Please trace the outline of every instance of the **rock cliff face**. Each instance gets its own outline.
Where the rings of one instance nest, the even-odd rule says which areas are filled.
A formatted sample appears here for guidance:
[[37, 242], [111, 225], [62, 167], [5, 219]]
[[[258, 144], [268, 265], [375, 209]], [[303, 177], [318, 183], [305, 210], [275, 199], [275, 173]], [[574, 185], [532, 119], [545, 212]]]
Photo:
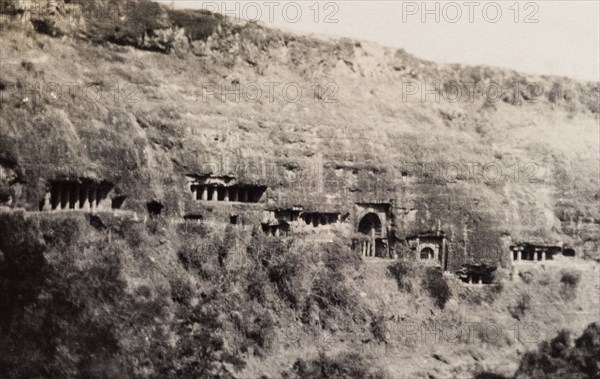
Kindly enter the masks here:
[[579, 255], [597, 257], [598, 245], [598, 83], [582, 83], [563, 78], [534, 77], [495, 68], [436, 64], [417, 59], [402, 51], [349, 40], [329, 40], [287, 34], [251, 23], [242, 25], [209, 13], [175, 11], [148, 2], [52, 2], [52, 8], [5, 1], [2, 46], [2, 192], [3, 204], [36, 211], [53, 177], [93, 178], [113, 182], [117, 195], [128, 197], [123, 208], [144, 213], [147, 201], [160, 200], [167, 215], [182, 218], [192, 206], [185, 175], [233, 176], [240, 182], [266, 185], [269, 208], [300, 206], [318, 211], [333, 207], [351, 214], [355, 203], [391, 203], [390, 231], [399, 239], [434, 230], [444, 230], [465, 257], [500, 257], [510, 243], [526, 242], [570, 245]]
[[[245, 377], [268, 373], [276, 376], [315, 343], [306, 327], [351, 335], [338, 341], [317, 341], [333, 348], [371, 338], [380, 320], [463, 319], [462, 308], [483, 321], [487, 315], [508, 328], [514, 320], [544, 322], [550, 329], [567, 324], [579, 328], [597, 313], [591, 271], [576, 306], [557, 296], [566, 284], [536, 265], [513, 285], [498, 275], [496, 289], [483, 293], [463, 288], [457, 278], [449, 280], [455, 295], [443, 312], [418, 292], [399, 293], [385, 266], [360, 266], [357, 254], [436, 257], [447, 271], [456, 272], [466, 264], [509, 267], [512, 246], [550, 246], [585, 259], [599, 260], [599, 84], [578, 82], [566, 78], [530, 76], [497, 68], [434, 64], [399, 51], [361, 42], [295, 35], [206, 13], [177, 11], [146, 1], [123, 0], [30, 2], [3, 0], [0, 28], [0, 283], [0, 308], [0, 330], [10, 336], [0, 342], [0, 376], [92, 377], [97, 371], [130, 377], [203, 377], [209, 368], [192, 365], [192, 356], [206, 356], [209, 363], [236, 364], [226, 352], [239, 352], [250, 364]], [[472, 351], [460, 351], [470, 359], [468, 367], [451, 367], [440, 376], [472, 375], [482, 357]], [[335, 241], [347, 246], [323, 252], [306, 243]], [[410, 376], [421, 369], [421, 359], [415, 359], [397, 372]], [[497, 344], [513, 362], [517, 355], [503, 339]], [[433, 345], [418, 343], [419, 354], [429, 354]], [[213, 341], [209, 351], [199, 351], [198, 341]], [[400, 288], [418, 288], [419, 276], [407, 277], [415, 283]], [[414, 269], [435, 279], [437, 270]], [[261, 335], [261, 330], [277, 330], [279, 337]], [[212, 339], [224, 330], [223, 347]], [[575, 308], [583, 314], [571, 317], [566, 312]], [[23, 339], [39, 350], [29, 356], [28, 343]], [[577, 284], [580, 278], [572, 274], [568, 282]], [[26, 354], [32, 365], [20, 364]]]

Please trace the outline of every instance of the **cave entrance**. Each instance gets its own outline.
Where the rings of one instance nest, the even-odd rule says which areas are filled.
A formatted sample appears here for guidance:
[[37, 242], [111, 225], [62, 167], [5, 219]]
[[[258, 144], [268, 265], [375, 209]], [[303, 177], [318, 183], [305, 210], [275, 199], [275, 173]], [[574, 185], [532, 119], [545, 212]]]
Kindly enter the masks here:
[[155, 201], [151, 201], [146, 204], [146, 206], [149, 214], [151, 218], [157, 217], [157, 216], [161, 215], [162, 211], [164, 207], [160, 202]]
[[317, 227], [322, 226], [333, 224], [339, 221], [339, 213], [315, 212], [306, 212], [301, 215], [307, 225], [312, 224], [313, 227]]
[[434, 258], [434, 253], [433, 249], [429, 247], [424, 247], [420, 252], [420, 259], [423, 260], [433, 260]]
[[456, 272], [457, 275], [462, 282], [470, 284], [492, 284], [494, 280], [494, 276], [497, 269], [497, 267], [484, 264], [465, 264], [460, 270]]
[[[49, 186], [49, 190], [39, 206], [40, 211], [73, 210], [78, 210], [95, 212], [97, 210], [107, 208], [107, 199], [114, 186], [110, 183], [105, 181], [99, 183], [89, 179], [77, 179], [73, 180], [58, 180], [50, 181]], [[124, 200], [124, 196], [116, 201], [112, 199], [110, 208], [114, 208], [116, 205], [121, 206]]]
[[367, 213], [360, 221], [358, 227], [358, 232], [368, 237], [362, 241], [361, 247], [362, 255], [366, 257], [372, 257], [376, 256], [381, 257], [385, 256], [386, 245], [382, 237], [382, 224], [378, 215], [374, 213]]
[[553, 260], [553, 256], [561, 252], [561, 247], [559, 246], [537, 245], [533, 244], [526, 243], [514, 246], [511, 246], [511, 258], [513, 263], [526, 262], [536, 262], [540, 261]]
[[203, 184], [191, 184], [192, 199], [198, 201], [229, 202], [252, 203], [258, 203], [264, 200], [264, 196], [267, 188], [266, 186], [242, 185], [226, 185], [215, 183], [207, 183]]

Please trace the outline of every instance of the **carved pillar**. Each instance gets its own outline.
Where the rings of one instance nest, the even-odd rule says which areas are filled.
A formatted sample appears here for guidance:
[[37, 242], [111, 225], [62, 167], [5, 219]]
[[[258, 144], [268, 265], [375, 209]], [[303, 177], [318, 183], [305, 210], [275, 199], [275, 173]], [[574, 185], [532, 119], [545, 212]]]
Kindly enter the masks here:
[[60, 194], [58, 190], [58, 185], [54, 184], [55, 185], [51, 185], [51, 210], [55, 210], [55, 209], [59, 208], [60, 202]]
[[201, 200], [206, 201], [208, 200], [208, 190], [206, 186], [201, 186]]
[[73, 183], [71, 187], [71, 208], [74, 209], [78, 209], [78, 205], [80, 201], [80, 185], [77, 183]]
[[198, 198], [197, 189], [198, 189], [196, 185], [191, 185], [192, 197], [193, 200], [198, 200]]
[[478, 284], [483, 284], [482, 281], [482, 276], [479, 276], [478, 280]]
[[546, 252], [544, 251], [542, 251], [541, 260], [544, 261], [546, 260]]
[[218, 188], [214, 187], [216, 188], [212, 188], [212, 192], [211, 201], [218, 201]]
[[277, 237], [281, 236], [280, 235], [280, 230], [278, 226], [274, 226], [274, 231], [275, 229], [274, 234]]
[[62, 183], [56, 183], [55, 185], [56, 201], [56, 205], [55, 209], [57, 210], [61, 210], [62, 209], [63, 199], [62, 187]]
[[517, 261], [520, 262], [522, 258], [522, 252], [520, 249], [517, 253]]
[[442, 269], [443, 272], [445, 272], [447, 268], [446, 265], [446, 239], [445, 236], [442, 240], [442, 244], [441, 253], [440, 262]]
[[70, 183], [66, 183], [66, 184], [63, 189], [63, 193], [65, 197], [65, 203], [64, 208], [68, 210], [70, 208], [71, 198], [71, 187]]
[[229, 188], [226, 187], [222, 190], [224, 190], [224, 197], [223, 201], [228, 202], [229, 202]]
[[82, 208], [85, 212], [89, 212], [90, 208], [89, 197], [89, 188], [86, 186], [82, 186], [81, 191], [81, 196], [83, 200], [83, 203], [81, 204]]
[[52, 199], [51, 192], [47, 192], [44, 199], [44, 203], [43, 210], [46, 211], [51, 211], [52, 209]]
[[90, 203], [92, 213], [96, 213], [97, 209], [97, 187], [95, 186], [93, 186], [91, 190]]
[[376, 247], [375, 238], [375, 228], [372, 228], [371, 231], [371, 256], [375, 256], [375, 245]]

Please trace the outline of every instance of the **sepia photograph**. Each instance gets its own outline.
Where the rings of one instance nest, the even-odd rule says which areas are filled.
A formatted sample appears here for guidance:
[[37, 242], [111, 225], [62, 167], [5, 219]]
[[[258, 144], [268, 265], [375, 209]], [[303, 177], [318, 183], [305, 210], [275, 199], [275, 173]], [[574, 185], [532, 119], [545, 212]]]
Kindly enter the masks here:
[[0, 0], [0, 379], [600, 379], [600, 0], [499, 0], [493, 1], [405, 0]]

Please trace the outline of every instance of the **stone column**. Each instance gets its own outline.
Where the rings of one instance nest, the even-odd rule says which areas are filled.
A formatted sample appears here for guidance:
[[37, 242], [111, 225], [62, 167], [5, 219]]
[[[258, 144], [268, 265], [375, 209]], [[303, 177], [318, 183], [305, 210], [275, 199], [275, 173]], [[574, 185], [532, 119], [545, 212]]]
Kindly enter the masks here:
[[56, 210], [61, 210], [62, 208], [63, 200], [62, 187], [62, 183], [56, 183], [54, 187], [55, 187], [56, 203]]
[[280, 230], [278, 226], [274, 226], [275, 231], [274, 234], [277, 237], [281, 236], [280, 235]]
[[213, 190], [211, 198], [211, 201], [218, 201], [218, 189], [219, 188], [215, 187], [211, 190]]
[[361, 250], [363, 258], [365, 255], [366, 257], [365, 241], [362, 241], [361, 244]]
[[201, 186], [201, 200], [206, 201], [208, 200], [208, 191], [207, 187], [203, 186]]
[[197, 194], [197, 186], [195, 185], [191, 185], [192, 197], [193, 200], [197, 200], [198, 199]]
[[478, 284], [483, 284], [482, 281], [482, 276], [479, 276], [478, 280]]
[[443, 273], [444, 272], [446, 272], [447, 265], [446, 262], [446, 239], [445, 236], [442, 240], [442, 244], [441, 257], [440, 261]]
[[471, 274], [468, 274], [468, 283], [471, 284], [473, 283], [473, 279]]
[[50, 192], [50, 210], [55, 210], [60, 201], [60, 197], [58, 196], [57, 191], [56, 185], [51, 185]]
[[71, 196], [71, 187], [70, 183], [67, 183], [63, 189], [65, 196], [66, 201], [65, 208], [66, 209], [68, 210], [70, 208]]
[[229, 188], [225, 187], [224, 190], [224, 200], [225, 202], [229, 202]]
[[76, 183], [73, 183], [71, 187], [71, 193], [72, 191], [71, 198], [71, 204], [73, 205], [72, 209], [78, 209], [79, 207], [78, 205], [80, 201], [80, 185]]
[[520, 250], [518, 250], [517, 255], [517, 262], [520, 262], [522, 258], [522, 251]]
[[52, 211], [52, 205], [51, 201], [52, 197], [51, 196], [51, 192], [47, 192], [44, 199], [44, 203], [43, 210], [46, 211]]
[[87, 186], [82, 186], [82, 191], [83, 201], [82, 208], [85, 212], [89, 212], [90, 208], [89, 197], [89, 190]]
[[533, 259], [534, 261], [538, 261], [538, 257], [539, 251], [536, 250], [538, 249], [534, 250]]
[[90, 204], [92, 213], [96, 213], [97, 209], [97, 190], [96, 186], [93, 186], [92, 191], [91, 189]]
[[544, 251], [542, 251], [541, 260], [544, 261], [546, 260], [546, 252]]

